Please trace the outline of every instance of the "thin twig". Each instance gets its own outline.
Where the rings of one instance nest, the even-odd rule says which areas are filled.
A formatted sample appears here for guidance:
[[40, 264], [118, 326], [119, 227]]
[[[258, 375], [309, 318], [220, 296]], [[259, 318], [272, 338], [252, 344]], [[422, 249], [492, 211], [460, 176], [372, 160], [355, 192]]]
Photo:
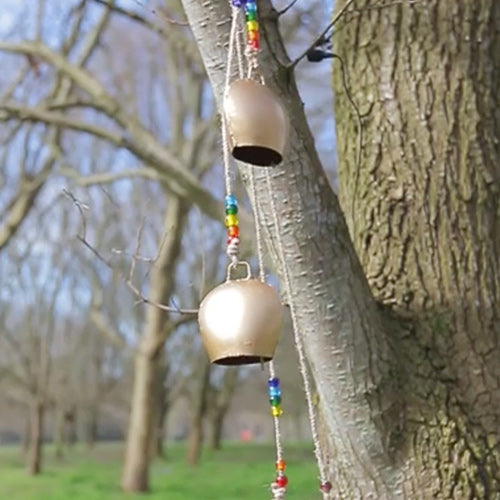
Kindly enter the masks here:
[[282, 16], [296, 4], [298, 0], [292, 0], [287, 6], [277, 13], [277, 16], [278, 18]]
[[[157, 302], [145, 296], [133, 283], [133, 273], [140, 248], [140, 242], [136, 247], [129, 272], [128, 277], [119, 271], [119, 276], [122, 280], [137, 298], [139, 303], [147, 304], [162, 310], [172, 313], [187, 315], [198, 315], [198, 309], [187, 309], [168, 306]], [[86, 238], [86, 218], [83, 209], [88, 209], [88, 206], [79, 201], [74, 194], [67, 190], [63, 190], [64, 194], [72, 201], [77, 208], [82, 219], [82, 233], [77, 235], [76, 238], [102, 263], [112, 270], [115, 270], [115, 268], [110, 260], [103, 256]], [[138, 232], [138, 239], [141, 240], [143, 222]]]
[[306, 50], [293, 61], [289, 64], [288, 68], [293, 69], [302, 59], [306, 57], [308, 52], [317, 45], [323, 40], [330, 29], [338, 22], [349, 7], [355, 0], [348, 0], [345, 4], [336, 14], [333, 19], [321, 33]]

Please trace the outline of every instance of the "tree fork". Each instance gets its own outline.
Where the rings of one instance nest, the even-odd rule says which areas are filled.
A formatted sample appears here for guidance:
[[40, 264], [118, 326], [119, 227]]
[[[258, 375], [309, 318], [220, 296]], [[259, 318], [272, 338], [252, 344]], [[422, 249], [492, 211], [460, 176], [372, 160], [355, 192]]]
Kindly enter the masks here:
[[[265, 1], [260, 5], [263, 46], [262, 71], [269, 85], [283, 100], [292, 120], [290, 147], [283, 164], [273, 169], [271, 174], [272, 194], [268, 190], [264, 171], [256, 171], [257, 202], [267, 242], [277, 268], [282, 267], [277, 250], [277, 234], [281, 238], [285, 253], [285, 264], [293, 287], [287, 301], [297, 310], [298, 324], [317, 385], [325, 417], [325, 425], [334, 447], [329, 454], [338, 456], [339, 465], [352, 490], [362, 495], [377, 493], [378, 498], [387, 498], [401, 480], [392, 460], [394, 455], [387, 445], [395, 428], [400, 420], [403, 406], [398, 385], [401, 377], [391, 339], [384, 328], [383, 318], [372, 296], [350, 239], [346, 225], [336, 197], [320, 164], [306, 120], [294, 79], [277, 27], [277, 15]], [[230, 16], [228, 1], [220, 0], [214, 2], [183, 0], [184, 7], [198, 44], [219, 105], [223, 90]], [[280, 227], [275, 227], [272, 212], [273, 204], [277, 207]]]

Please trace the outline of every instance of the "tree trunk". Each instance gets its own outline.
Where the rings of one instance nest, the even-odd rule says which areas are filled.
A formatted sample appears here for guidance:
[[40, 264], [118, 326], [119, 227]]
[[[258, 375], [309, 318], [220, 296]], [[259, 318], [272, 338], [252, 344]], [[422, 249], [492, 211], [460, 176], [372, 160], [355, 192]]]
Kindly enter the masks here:
[[498, 498], [500, 487], [500, 356], [498, 319], [500, 315], [500, 234], [498, 221], [500, 165], [499, 81], [500, 77], [500, 3], [492, 0], [435, 1], [363, 12], [340, 30], [334, 44], [344, 61], [354, 99], [363, 114], [364, 141], [361, 165], [355, 166], [357, 124], [342, 87], [339, 68], [335, 78], [339, 160], [339, 190], [356, 248], [374, 295], [393, 315], [411, 324], [399, 350], [407, 368], [405, 424], [400, 439], [405, 445], [397, 459], [403, 491], [413, 498]]
[[198, 465], [201, 454], [201, 450], [203, 438], [203, 421], [207, 408], [207, 389], [209, 385], [211, 368], [210, 362], [203, 351], [202, 356], [202, 360], [198, 365], [197, 375], [194, 381], [194, 386], [190, 400], [190, 412], [192, 417], [190, 429], [187, 441], [187, 446], [186, 459], [188, 464], [194, 466]]
[[[357, 491], [371, 495], [375, 488], [379, 499], [396, 487], [397, 479], [393, 474], [392, 450], [387, 447], [397, 433], [403, 405], [399, 386], [401, 382], [399, 360], [395, 354], [392, 339], [386, 335], [381, 312], [372, 296], [349, 236], [342, 212], [317, 155], [294, 79], [277, 27], [278, 17], [268, 2], [259, 2], [262, 34], [261, 70], [270, 88], [280, 96], [291, 122], [288, 151], [283, 163], [271, 169], [254, 169], [259, 221], [263, 227], [269, 250], [279, 271], [285, 297], [293, 313], [296, 328], [301, 335], [325, 414], [325, 424], [332, 443], [325, 443], [338, 458], [339, 465]], [[230, 19], [229, 4], [223, 0], [203, 4], [196, 0], [182, 0], [220, 106], [223, 93]], [[242, 168], [243, 178], [248, 181], [249, 169]]]
[[124, 490], [142, 492], [149, 490], [149, 480], [150, 448], [151, 438], [154, 428], [154, 413], [155, 403], [154, 399], [156, 380], [155, 358], [149, 358], [143, 353], [139, 352], [136, 356], [134, 370], [134, 381], [132, 407], [128, 434], [122, 485]]
[[64, 416], [64, 425], [65, 427], [64, 432], [64, 436], [65, 444], [69, 447], [73, 447], [77, 441], [76, 422], [76, 412], [74, 408], [65, 411]]
[[78, 411], [78, 427], [79, 441], [84, 444], [89, 449], [94, 447], [97, 436], [97, 425], [98, 413], [96, 408], [90, 402], [83, 402]]
[[29, 445], [27, 460], [27, 470], [29, 474], [33, 476], [37, 475], [41, 472], [42, 460], [42, 450], [43, 428], [43, 424], [44, 408], [42, 403], [37, 400], [32, 403], [30, 407], [30, 422]]
[[214, 451], [222, 449], [222, 434], [225, 414], [218, 413], [210, 418], [209, 432], [207, 438], [207, 448]]
[[[162, 350], [168, 334], [166, 329], [167, 317], [166, 312], [152, 306], [148, 306], [145, 323], [145, 329], [135, 356], [134, 384], [122, 479], [122, 486], [125, 492], [143, 492], [149, 490], [149, 467], [151, 460], [151, 447], [155, 429], [157, 406], [156, 397]], [[175, 264], [180, 252], [183, 226], [186, 218], [186, 206], [171, 195], [165, 217], [163, 230], [165, 235], [158, 258], [151, 273], [149, 296], [154, 302], [167, 303], [172, 292], [175, 280]]]
[[[207, 441], [208, 448], [212, 450], [217, 450], [221, 449], [221, 443], [224, 421], [231, 402], [239, 375], [239, 371], [237, 367], [226, 368], [220, 389], [215, 394], [207, 395], [207, 402], [210, 407], [210, 418], [209, 433]], [[210, 390], [210, 385], [207, 386]]]
[[31, 412], [28, 407], [27, 417], [26, 418], [25, 425], [25, 429], [23, 437], [22, 446], [22, 453], [23, 457], [26, 457], [29, 451], [30, 447], [30, 443], [31, 421]]
[[[316, 381], [326, 436], [323, 443], [329, 456], [333, 498], [356, 499], [499, 498], [500, 439], [499, 280], [498, 181], [500, 177], [499, 53], [500, 45], [500, 3], [489, 0], [430, 0], [382, 4], [369, 0], [354, 3], [336, 27], [335, 47], [345, 64], [353, 98], [361, 110], [364, 136], [361, 164], [356, 163], [357, 119], [342, 87], [340, 69], [336, 73], [336, 106], [339, 153], [339, 191], [362, 267], [356, 255], [336, 199], [320, 167], [286, 55], [277, 30], [277, 15], [266, 2], [260, 2], [263, 47], [261, 65], [266, 82], [280, 95], [291, 117], [290, 147], [283, 165], [270, 170], [256, 169], [257, 201], [271, 253], [275, 260]], [[223, 88], [230, 12], [224, 0], [207, 3], [182, 0], [220, 105]]]
[[167, 419], [168, 411], [167, 392], [164, 384], [164, 380], [162, 379], [161, 389], [159, 396], [159, 406], [156, 425], [156, 434], [153, 447], [153, 456], [157, 458], [164, 458], [165, 456], [166, 423]]
[[55, 412], [53, 437], [54, 451], [55, 455], [57, 459], [62, 459], [64, 455], [65, 433], [65, 413], [63, 408], [58, 404], [56, 404]]
[[160, 351], [160, 358], [157, 363], [157, 373], [155, 377], [156, 382], [154, 390], [155, 391], [154, 398], [156, 408], [154, 412], [154, 426], [150, 446], [150, 453], [151, 459], [163, 457], [164, 445], [165, 423], [167, 412], [167, 392], [166, 383], [167, 369], [165, 351]]

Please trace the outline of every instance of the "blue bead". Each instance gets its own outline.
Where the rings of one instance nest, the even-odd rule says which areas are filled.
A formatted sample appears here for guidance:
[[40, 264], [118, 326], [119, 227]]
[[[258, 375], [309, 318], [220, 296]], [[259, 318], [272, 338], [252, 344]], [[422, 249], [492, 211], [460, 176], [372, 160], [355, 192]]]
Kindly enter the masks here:
[[270, 387], [268, 391], [269, 398], [281, 396], [281, 391], [279, 387]]
[[236, 208], [238, 204], [235, 196], [231, 194], [225, 197], [225, 203], [226, 207], [232, 206], [236, 206]]
[[275, 377], [274, 378], [270, 378], [268, 381], [268, 386], [271, 387], [279, 387], [280, 383], [280, 382], [279, 378]]
[[255, 1], [253, 0], [249, 0], [245, 2], [245, 11], [249, 11], [253, 12], [257, 11], [257, 5]]

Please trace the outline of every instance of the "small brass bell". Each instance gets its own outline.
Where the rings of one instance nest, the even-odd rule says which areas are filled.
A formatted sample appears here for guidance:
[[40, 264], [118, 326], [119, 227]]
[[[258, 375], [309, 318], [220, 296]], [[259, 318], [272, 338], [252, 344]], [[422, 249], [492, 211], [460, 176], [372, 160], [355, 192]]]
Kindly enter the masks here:
[[223, 365], [243, 365], [272, 360], [279, 337], [283, 315], [283, 309], [279, 296], [273, 287], [256, 279], [247, 278], [245, 279], [229, 280], [218, 286], [206, 295], [200, 306], [198, 319], [203, 342], [212, 363]]
[[265, 86], [258, 82], [248, 79], [240, 79], [232, 83], [225, 97], [224, 104], [224, 111], [228, 128], [232, 154], [237, 160], [258, 166], [271, 166], [279, 164], [282, 160], [289, 133], [289, 125], [288, 118], [278, 98]]

